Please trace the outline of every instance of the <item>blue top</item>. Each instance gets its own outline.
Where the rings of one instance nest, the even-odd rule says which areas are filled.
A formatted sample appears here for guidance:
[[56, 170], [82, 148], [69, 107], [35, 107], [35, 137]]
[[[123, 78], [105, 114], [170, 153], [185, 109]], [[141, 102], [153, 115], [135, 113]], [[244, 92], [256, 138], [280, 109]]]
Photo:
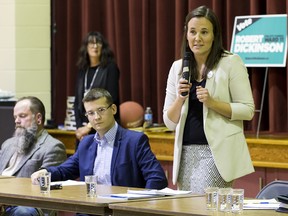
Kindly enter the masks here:
[[[136, 187], [154, 189], [162, 189], [168, 186], [167, 179], [162, 167], [151, 150], [148, 137], [143, 133], [125, 129], [118, 125], [118, 128], [115, 139], [111, 164], [111, 181], [112, 185], [117, 186]], [[51, 181], [61, 181], [80, 178], [83, 182], [85, 175], [93, 175], [94, 162], [97, 155], [97, 143], [94, 139], [94, 135], [87, 135], [82, 139], [76, 152], [63, 163], [59, 166], [46, 168], [51, 174]]]

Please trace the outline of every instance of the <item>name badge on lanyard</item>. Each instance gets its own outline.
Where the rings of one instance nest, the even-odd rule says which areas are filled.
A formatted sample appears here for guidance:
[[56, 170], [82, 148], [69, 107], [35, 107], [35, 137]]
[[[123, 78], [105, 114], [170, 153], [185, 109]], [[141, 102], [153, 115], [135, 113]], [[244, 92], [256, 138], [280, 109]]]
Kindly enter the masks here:
[[85, 97], [90, 90], [91, 89], [85, 89], [84, 96]]

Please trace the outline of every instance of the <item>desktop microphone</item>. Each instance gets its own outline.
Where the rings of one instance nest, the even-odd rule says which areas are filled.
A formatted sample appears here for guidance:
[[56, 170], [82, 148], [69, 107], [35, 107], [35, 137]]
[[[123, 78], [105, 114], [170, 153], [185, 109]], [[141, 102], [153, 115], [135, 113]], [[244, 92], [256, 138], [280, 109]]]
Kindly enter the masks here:
[[[183, 61], [182, 75], [182, 79], [183, 78], [188, 81], [189, 84], [190, 82], [191, 73], [190, 70], [190, 54], [189, 52], [185, 52], [184, 58]], [[187, 92], [182, 92], [181, 95], [183, 96], [185, 96], [189, 93]]]

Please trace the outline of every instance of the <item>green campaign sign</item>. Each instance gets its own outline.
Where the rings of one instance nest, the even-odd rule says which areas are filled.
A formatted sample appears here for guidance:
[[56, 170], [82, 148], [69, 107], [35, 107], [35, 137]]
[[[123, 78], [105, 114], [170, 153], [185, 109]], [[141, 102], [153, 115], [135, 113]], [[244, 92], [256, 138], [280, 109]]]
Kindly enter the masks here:
[[235, 17], [233, 33], [232, 38], [231, 49], [230, 51], [239, 55], [242, 59], [247, 67], [286, 67], [287, 49], [287, 14], [278, 14], [276, 15], [267, 15], [245, 16], [239, 16]]

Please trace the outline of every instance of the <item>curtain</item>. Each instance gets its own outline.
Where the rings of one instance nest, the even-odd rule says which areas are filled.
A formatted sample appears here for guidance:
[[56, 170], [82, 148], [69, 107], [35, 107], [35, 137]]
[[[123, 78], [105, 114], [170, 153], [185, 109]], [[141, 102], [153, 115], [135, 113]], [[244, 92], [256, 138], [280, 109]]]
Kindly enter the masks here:
[[[148, 106], [152, 108], [154, 116], [154, 122], [163, 123], [162, 112], [165, 96], [166, 81], [171, 64], [180, 57], [180, 49], [185, 17], [188, 12], [201, 5], [205, 5], [214, 10], [218, 17], [222, 27], [224, 48], [230, 50], [231, 41], [235, 16], [270, 14], [287, 14], [288, 8], [288, 0], [268, 0], [264, 1], [258, 0], [237, 0], [233, 1], [225, 0], [104, 0], [51, 0], [52, 14], [52, 84], [52, 117], [58, 125], [63, 123], [66, 115], [66, 102], [67, 96], [73, 96], [75, 91], [75, 79], [78, 71], [76, 65], [78, 53], [82, 38], [91, 30], [100, 31], [106, 38], [115, 54], [120, 71], [120, 102], [135, 101], [141, 104], [144, 108]], [[268, 77], [266, 85], [264, 85], [265, 68], [248, 68], [256, 109], [260, 109], [262, 99], [262, 92], [265, 87], [263, 109], [260, 128], [260, 132], [277, 133], [287, 133], [287, 98], [288, 84], [287, 67], [280, 67], [268, 68]], [[258, 128], [259, 112], [256, 112], [253, 120], [245, 123], [245, 131], [254, 133]]]

